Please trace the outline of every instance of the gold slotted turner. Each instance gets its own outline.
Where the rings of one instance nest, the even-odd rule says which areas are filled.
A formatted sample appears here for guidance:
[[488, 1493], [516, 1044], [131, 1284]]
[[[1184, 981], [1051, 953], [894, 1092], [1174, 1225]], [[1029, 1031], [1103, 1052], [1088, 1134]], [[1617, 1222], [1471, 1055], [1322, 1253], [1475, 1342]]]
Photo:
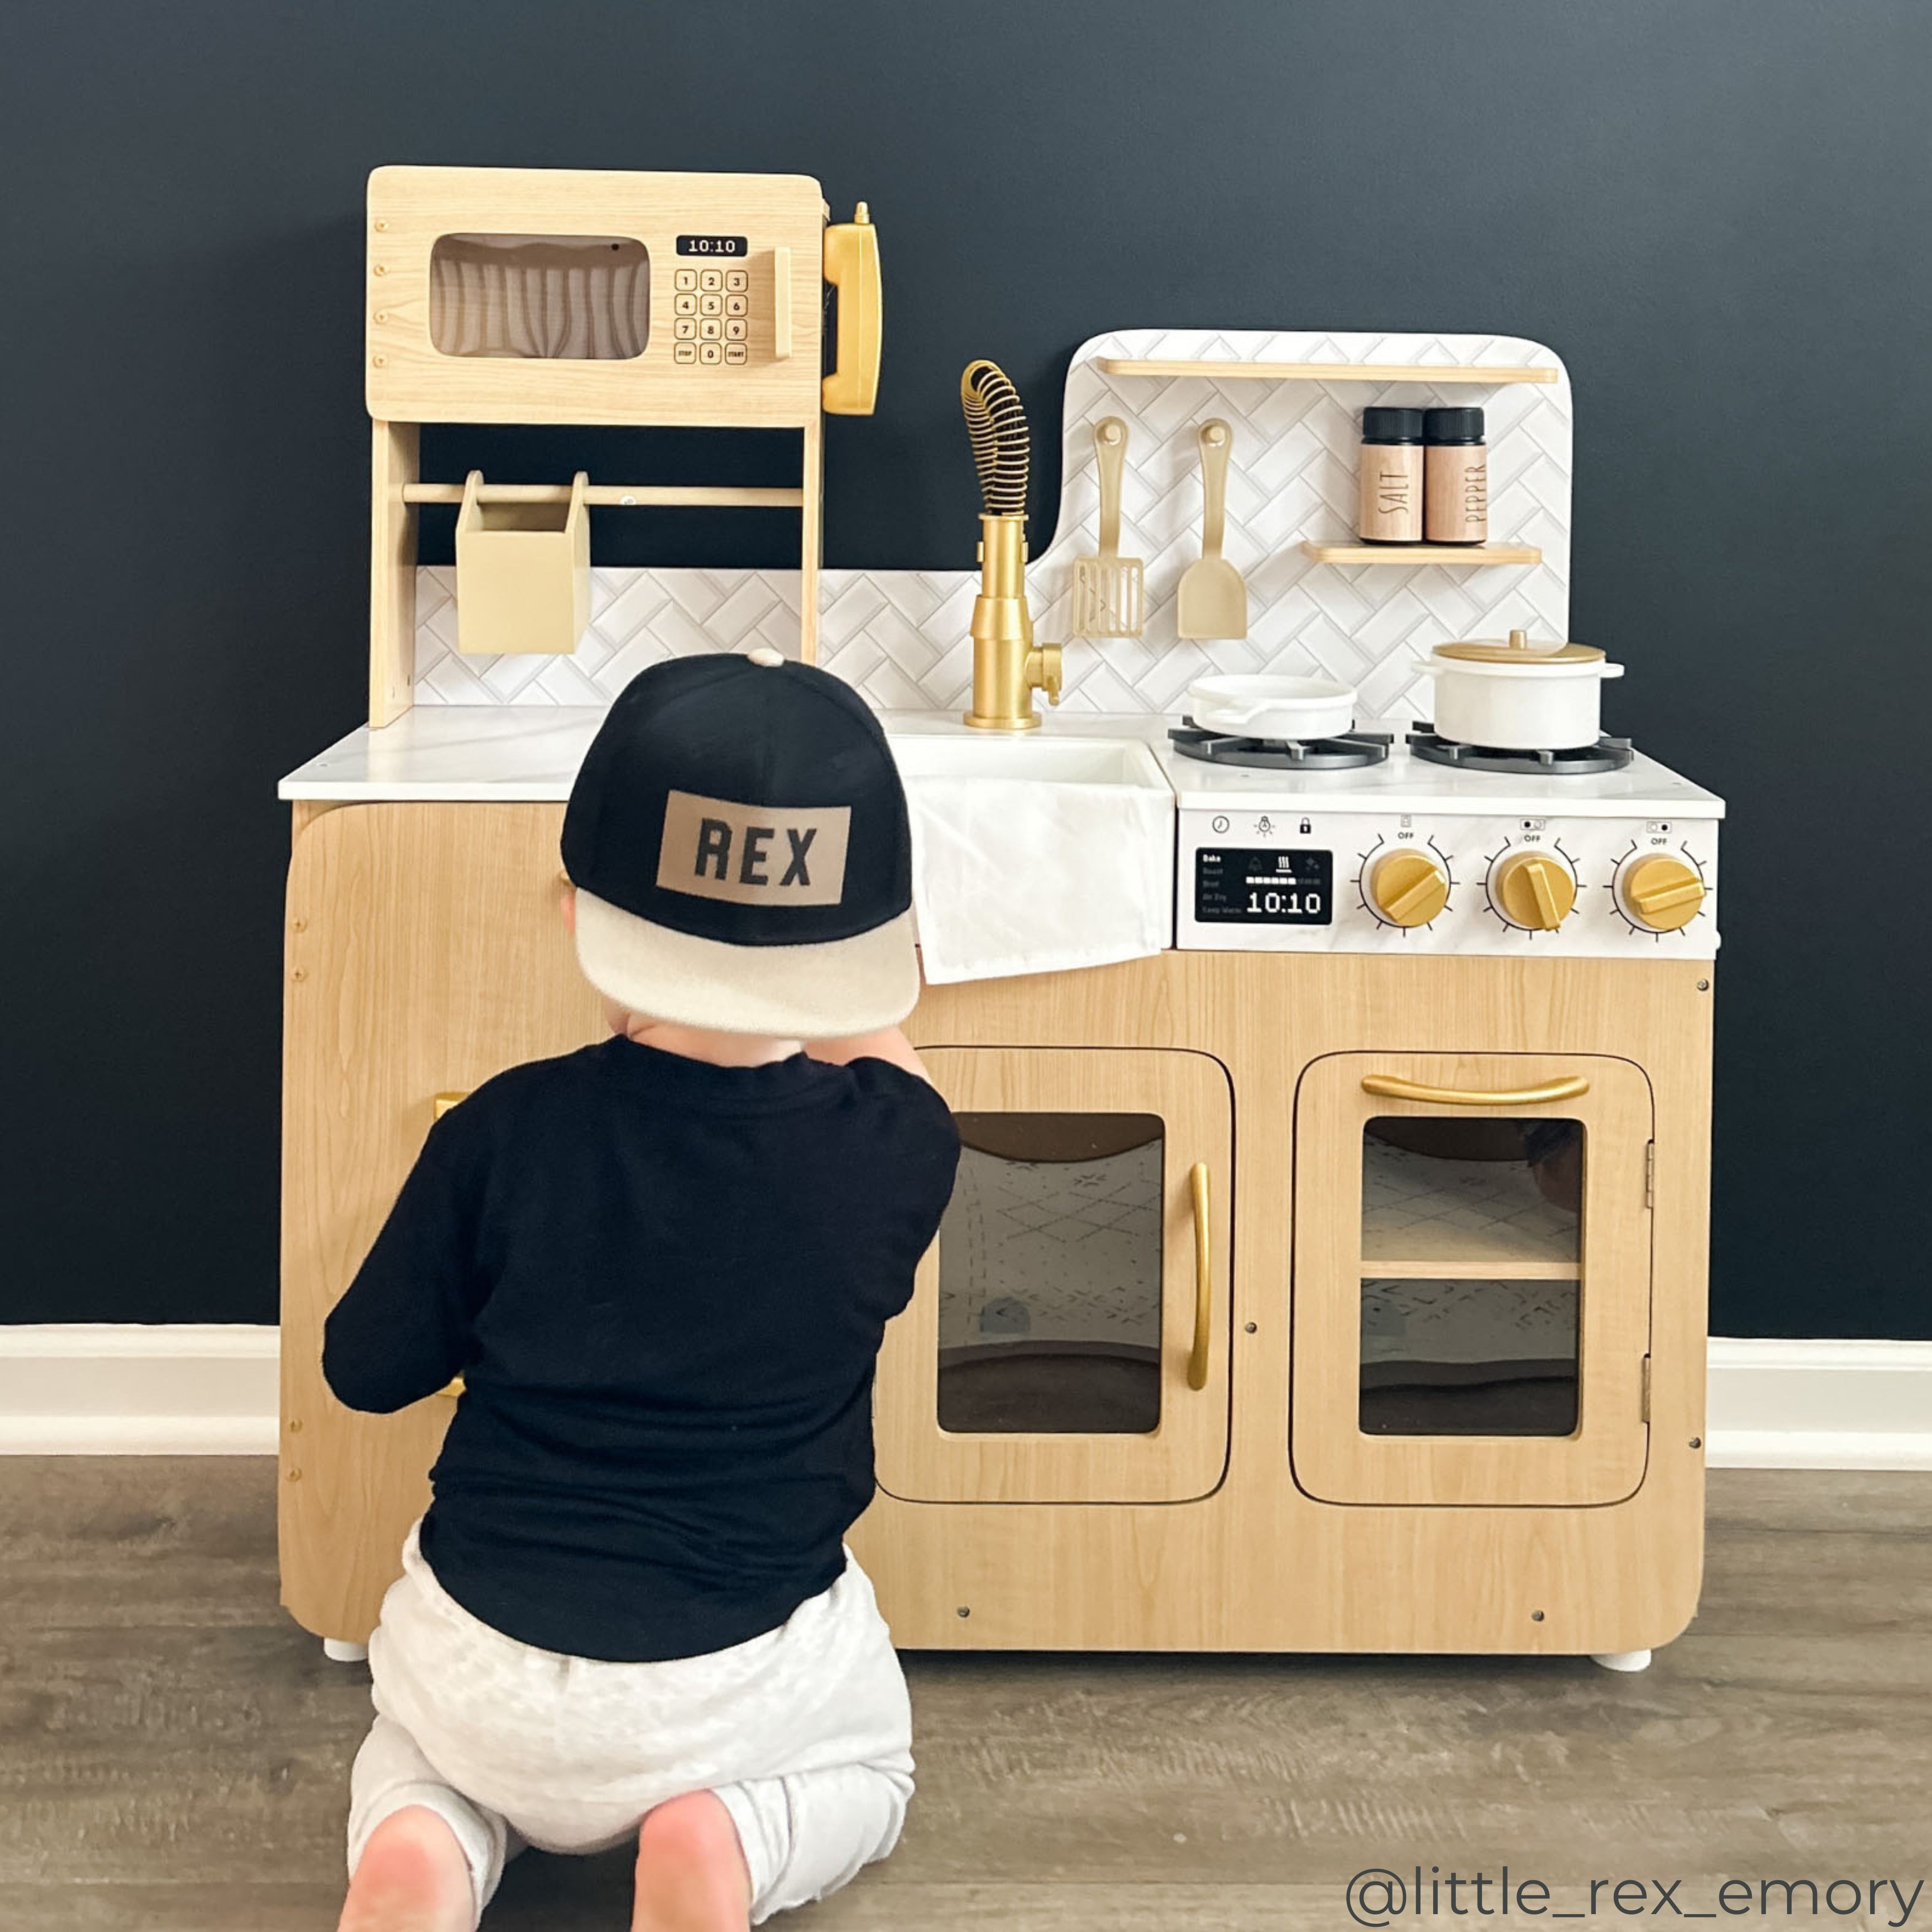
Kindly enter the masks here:
[[1075, 560], [1075, 608], [1072, 628], [1088, 638], [1137, 638], [1142, 634], [1144, 621], [1144, 568], [1142, 559], [1118, 555], [1123, 477], [1128, 437], [1127, 427], [1120, 418], [1109, 416], [1094, 425], [1099, 494], [1099, 554]]

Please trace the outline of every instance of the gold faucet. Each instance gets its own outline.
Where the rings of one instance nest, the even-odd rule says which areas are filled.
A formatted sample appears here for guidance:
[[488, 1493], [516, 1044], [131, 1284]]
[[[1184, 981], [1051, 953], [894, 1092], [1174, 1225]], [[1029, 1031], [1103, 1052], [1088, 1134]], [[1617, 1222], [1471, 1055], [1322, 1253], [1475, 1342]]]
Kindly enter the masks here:
[[1036, 645], [1024, 581], [1026, 548], [1022, 517], [988, 514], [981, 517], [982, 585], [974, 604], [970, 631], [974, 644], [972, 709], [964, 716], [966, 724], [982, 729], [1018, 731], [1037, 728], [1041, 721], [1033, 706], [1032, 692], [1040, 689], [1056, 706], [1061, 690], [1061, 649], [1058, 644]]
[[962, 376], [961, 395], [984, 500], [980, 550], [982, 580], [970, 627], [974, 646], [973, 708], [964, 716], [967, 725], [985, 730], [1020, 731], [1037, 728], [1041, 721], [1033, 707], [1032, 693], [1039, 689], [1057, 706], [1061, 690], [1061, 650], [1058, 644], [1036, 646], [1025, 590], [1025, 506], [1029, 472], [1029, 435], [1021, 402], [1010, 380], [992, 362], [982, 359], [969, 364]]

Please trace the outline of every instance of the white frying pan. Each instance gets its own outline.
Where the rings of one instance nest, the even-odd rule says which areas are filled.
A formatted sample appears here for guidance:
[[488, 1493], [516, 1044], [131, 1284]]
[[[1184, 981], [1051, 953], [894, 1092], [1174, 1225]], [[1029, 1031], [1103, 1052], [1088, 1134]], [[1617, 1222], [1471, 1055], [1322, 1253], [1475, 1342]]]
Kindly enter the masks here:
[[1309, 740], [1334, 736], [1353, 729], [1356, 692], [1352, 687], [1322, 680], [1290, 676], [1224, 675], [1202, 679], [1190, 687], [1187, 712], [1198, 728], [1271, 740]]

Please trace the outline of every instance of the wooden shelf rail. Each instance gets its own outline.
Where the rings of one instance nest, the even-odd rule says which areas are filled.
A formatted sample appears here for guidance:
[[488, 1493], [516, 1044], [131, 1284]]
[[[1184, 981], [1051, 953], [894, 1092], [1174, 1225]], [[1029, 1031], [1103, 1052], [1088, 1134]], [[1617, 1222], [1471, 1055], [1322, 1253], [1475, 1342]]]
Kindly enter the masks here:
[[[806, 499], [802, 488], [731, 486], [591, 484], [585, 492], [585, 502], [594, 507], [688, 506], [802, 508]], [[478, 493], [484, 502], [566, 504], [571, 500], [572, 487], [569, 484], [485, 484]], [[415, 483], [402, 485], [400, 500], [406, 505], [435, 504], [460, 505], [464, 495], [462, 483]]]

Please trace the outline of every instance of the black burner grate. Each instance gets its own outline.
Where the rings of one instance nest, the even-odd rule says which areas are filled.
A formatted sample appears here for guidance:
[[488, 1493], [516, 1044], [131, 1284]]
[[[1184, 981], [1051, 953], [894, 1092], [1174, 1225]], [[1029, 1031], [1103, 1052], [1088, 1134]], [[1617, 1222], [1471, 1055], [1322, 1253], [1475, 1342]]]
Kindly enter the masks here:
[[1169, 738], [1180, 754], [1206, 763], [1261, 769], [1319, 770], [1349, 769], [1375, 765], [1387, 759], [1393, 739], [1390, 734], [1352, 731], [1320, 739], [1296, 740], [1253, 738], [1196, 727], [1191, 718], [1184, 718], [1180, 726], [1170, 728]]
[[1413, 756], [1421, 760], [1458, 769], [1484, 772], [1562, 776], [1596, 775], [1622, 769], [1630, 763], [1634, 753], [1630, 740], [1601, 734], [1594, 744], [1565, 749], [1536, 751], [1478, 746], [1442, 737], [1427, 723], [1419, 723], [1407, 735], [1406, 741]]

